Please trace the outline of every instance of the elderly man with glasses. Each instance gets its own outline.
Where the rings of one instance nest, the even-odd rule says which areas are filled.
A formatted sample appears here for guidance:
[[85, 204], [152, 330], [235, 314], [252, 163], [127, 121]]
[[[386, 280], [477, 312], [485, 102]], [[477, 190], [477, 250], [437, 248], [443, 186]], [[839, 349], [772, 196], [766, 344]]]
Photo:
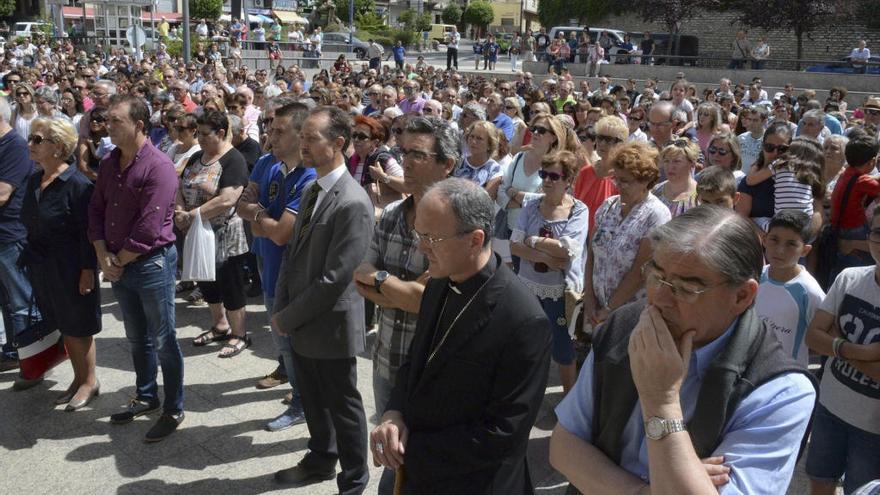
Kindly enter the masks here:
[[[97, 180], [97, 173], [88, 166], [89, 160], [89, 144], [91, 141], [91, 114], [93, 110], [89, 109], [80, 120], [79, 127], [79, 141], [77, 145], [76, 154], [78, 159], [77, 164], [80, 171], [88, 178], [93, 181]], [[112, 81], [106, 80], [101, 80], [93, 84], [89, 94], [93, 103], [93, 108], [98, 107], [105, 109], [109, 108], [111, 98], [116, 94], [117, 90], [116, 84]], [[80, 80], [75, 80], [75, 88], [85, 87], [85, 82]]]
[[786, 355], [779, 341], [753, 308], [763, 265], [762, 244], [747, 221], [729, 209], [700, 205], [651, 231], [652, 257], [642, 268], [648, 301], [627, 304], [614, 311], [593, 337], [593, 346], [574, 388], [555, 409], [559, 420], [550, 441], [550, 463], [581, 492], [591, 494], [652, 493], [718, 494], [729, 493], [784, 493], [790, 482], [816, 399], [815, 381], [805, 367]]

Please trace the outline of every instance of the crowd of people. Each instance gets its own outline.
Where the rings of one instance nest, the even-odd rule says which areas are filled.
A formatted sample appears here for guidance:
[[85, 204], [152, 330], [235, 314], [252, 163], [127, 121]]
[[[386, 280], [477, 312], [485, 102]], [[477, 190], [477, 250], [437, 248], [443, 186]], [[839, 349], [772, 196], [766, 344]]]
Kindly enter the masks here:
[[[878, 170], [880, 98], [848, 99], [845, 87], [832, 87], [827, 101], [789, 85], [771, 96], [758, 78], [739, 85], [727, 79], [701, 93], [682, 76], [670, 82], [598, 79], [596, 89], [561, 72], [539, 81], [528, 71], [500, 78], [419, 64], [354, 66], [343, 57], [310, 78], [296, 65], [252, 72], [229, 58], [189, 63], [152, 53], [139, 62], [117, 50], [86, 52], [65, 44], [40, 44], [29, 59], [8, 49], [0, 64], [0, 281], [5, 329], [0, 370], [17, 370], [16, 338], [37, 320], [61, 332], [75, 374], [55, 403], [74, 413], [101, 393], [94, 336], [101, 330], [100, 282], [108, 283], [120, 309], [135, 371], [136, 395], [109, 419], [119, 425], [162, 409], [144, 440], [161, 442], [185, 421], [183, 345], [219, 345], [218, 358], [235, 359], [263, 334], [248, 332], [248, 296], [262, 295], [279, 361], [257, 387], [290, 386], [286, 408], [265, 425], [272, 432], [307, 423], [309, 452], [296, 466], [276, 473], [275, 480], [291, 487], [336, 478], [341, 493], [362, 493], [368, 480], [367, 458], [384, 467], [379, 493], [430, 493], [532, 493], [525, 448], [545, 395], [551, 361], [557, 365], [563, 392], [548, 456], [552, 465], [583, 493], [784, 493], [810, 433], [805, 462], [813, 495], [833, 493], [841, 478], [847, 495], [880, 476], [880, 222]], [[177, 338], [174, 300], [190, 290], [207, 304], [203, 332], [189, 343]], [[377, 422], [369, 429], [356, 379], [356, 359], [372, 329], [376, 334], [370, 355]], [[182, 247], [199, 225], [212, 232], [216, 248], [181, 259]], [[214, 266], [212, 279], [178, 283], [180, 267], [204, 261]], [[13, 388], [27, 390], [43, 380], [18, 378]]]

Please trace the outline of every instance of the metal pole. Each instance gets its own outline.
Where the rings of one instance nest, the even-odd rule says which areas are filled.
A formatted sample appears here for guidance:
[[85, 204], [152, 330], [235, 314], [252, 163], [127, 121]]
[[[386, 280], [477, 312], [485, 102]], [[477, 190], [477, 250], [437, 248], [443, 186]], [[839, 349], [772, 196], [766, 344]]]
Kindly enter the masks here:
[[189, 4], [189, 0], [183, 0], [183, 42], [184, 62], [188, 65], [191, 59], [190, 36], [190, 23]]
[[353, 50], [353, 41], [354, 19], [354, 0], [349, 0], [349, 42], [349, 50]]
[[151, 36], [151, 40], [153, 45], [153, 50], [157, 50], [156, 39], [156, 29], [154, 19], [154, 14], [158, 6], [158, 0], [153, 0], [150, 11]]

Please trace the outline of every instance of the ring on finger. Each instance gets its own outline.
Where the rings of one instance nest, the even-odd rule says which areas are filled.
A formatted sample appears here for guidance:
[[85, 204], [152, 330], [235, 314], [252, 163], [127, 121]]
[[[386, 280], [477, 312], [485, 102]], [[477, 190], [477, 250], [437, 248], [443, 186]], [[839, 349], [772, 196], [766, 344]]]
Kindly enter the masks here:
[[382, 454], [384, 454], [384, 446], [382, 442], [376, 442], [374, 445], [374, 447], [377, 453], [381, 455]]

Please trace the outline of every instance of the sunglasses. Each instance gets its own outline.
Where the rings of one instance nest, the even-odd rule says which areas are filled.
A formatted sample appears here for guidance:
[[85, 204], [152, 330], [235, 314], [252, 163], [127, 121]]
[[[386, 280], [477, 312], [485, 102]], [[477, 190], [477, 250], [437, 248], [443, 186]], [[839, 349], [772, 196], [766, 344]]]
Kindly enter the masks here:
[[399, 128], [391, 128], [392, 132], [396, 135], [399, 135], [403, 133], [403, 129]]
[[43, 143], [44, 141], [48, 141], [48, 139], [43, 137], [43, 136], [36, 134], [31, 134], [28, 138], [28, 143], [31, 143], [35, 145], [39, 145]]
[[103, 117], [96, 116], [92, 116], [90, 120], [90, 122], [99, 123], [103, 123], [107, 120]]
[[539, 177], [543, 180], [549, 179], [549, 180], [554, 182], [562, 180], [564, 177], [563, 175], [555, 172], [550, 172], [543, 170], [539, 170], [538, 173]]
[[716, 154], [720, 156], [725, 156], [732, 152], [731, 151], [713, 146], [708, 146], [707, 150], [709, 154]]
[[17, 96], [21, 97], [22, 96], [30, 96], [30, 93], [26, 92], [17, 92], [16, 95]]
[[530, 128], [530, 130], [533, 134], [544, 135], [550, 132], [550, 129], [549, 129], [545, 127], [535, 125]]
[[368, 140], [372, 137], [368, 135], [363, 133], [357, 132], [352, 134], [352, 139], [359, 141], [364, 141]]
[[788, 151], [789, 147], [790, 146], [782, 144], [780, 145], [774, 145], [770, 143], [763, 143], [762, 148], [765, 152], [770, 153], [778, 152], [779, 153], [784, 153]]
[[869, 109], [865, 109], [865, 113], [873, 116], [880, 115], [880, 109], [867, 108]]
[[600, 135], [597, 134], [596, 137], [597, 142], [603, 142], [609, 144], [617, 144], [623, 142], [620, 138], [612, 136]]

